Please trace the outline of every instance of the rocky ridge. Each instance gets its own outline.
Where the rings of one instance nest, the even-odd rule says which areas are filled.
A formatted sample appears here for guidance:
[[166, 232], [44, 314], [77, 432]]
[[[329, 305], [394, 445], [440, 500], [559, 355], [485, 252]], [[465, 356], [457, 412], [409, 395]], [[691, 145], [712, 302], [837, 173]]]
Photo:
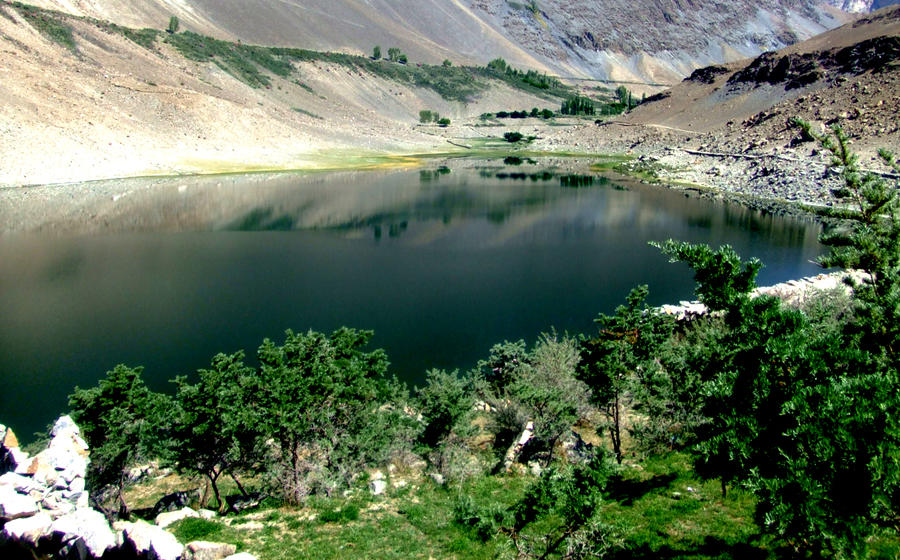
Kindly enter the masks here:
[[[134, 522], [116, 521], [111, 526], [104, 514], [90, 507], [85, 482], [90, 452], [77, 426], [69, 416], [62, 416], [54, 423], [47, 448], [32, 457], [22, 450], [12, 430], [0, 424], [0, 505], [0, 553], [5, 558], [30, 558], [38, 556], [54, 559], [77, 560], [106, 559], [167, 560], [254, 560], [248, 553], [236, 554], [235, 546], [218, 543], [192, 542], [185, 547], [159, 525], [152, 525], [140, 519]], [[191, 514], [182, 513], [181, 518]]]

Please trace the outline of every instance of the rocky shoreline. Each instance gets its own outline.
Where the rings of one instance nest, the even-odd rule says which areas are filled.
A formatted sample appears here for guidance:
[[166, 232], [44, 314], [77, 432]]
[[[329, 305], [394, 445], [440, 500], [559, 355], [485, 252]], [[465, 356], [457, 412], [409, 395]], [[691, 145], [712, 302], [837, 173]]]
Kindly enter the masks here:
[[160, 514], [155, 525], [142, 520], [109, 522], [104, 514], [90, 506], [85, 483], [89, 461], [89, 450], [79, 428], [69, 416], [62, 416], [54, 423], [47, 448], [33, 457], [22, 450], [13, 431], [0, 424], [0, 557], [15, 559], [45, 558], [67, 560], [117, 559], [152, 560], [256, 560], [248, 553], [237, 554], [234, 545], [196, 541], [183, 545], [170, 533], [163, 529], [168, 524], [187, 515], [183, 512]]

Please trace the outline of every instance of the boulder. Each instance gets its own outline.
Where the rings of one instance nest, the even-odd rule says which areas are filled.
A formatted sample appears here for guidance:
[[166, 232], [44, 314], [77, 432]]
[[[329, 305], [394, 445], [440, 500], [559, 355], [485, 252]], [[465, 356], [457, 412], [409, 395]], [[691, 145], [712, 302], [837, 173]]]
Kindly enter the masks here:
[[118, 547], [120, 542], [116, 533], [112, 530], [103, 514], [95, 510], [89, 509], [80, 509], [54, 520], [49, 531], [56, 537], [60, 539], [67, 549], [80, 554], [85, 549], [93, 558], [101, 558], [107, 550]]
[[40, 539], [49, 534], [53, 520], [50, 515], [44, 512], [40, 512], [32, 516], [13, 520], [8, 522], [3, 526], [2, 537], [4, 541], [11, 540], [30, 544], [31, 546], [36, 547]]
[[0, 519], [7, 520], [12, 520], [32, 516], [38, 513], [40, 509], [35, 499], [27, 495], [21, 494], [13, 488], [9, 486], [0, 487]]
[[369, 487], [372, 494], [376, 496], [384, 494], [387, 487], [387, 481], [380, 479], [378, 480], [374, 480], [370, 482]]
[[23, 459], [27, 459], [27, 453], [22, 452], [19, 447], [19, 443], [12, 429], [0, 423], [0, 473], [3, 473], [15, 470], [19, 464]]
[[117, 522], [114, 528], [123, 532], [124, 540], [134, 548], [139, 557], [151, 560], [179, 560], [184, 552], [184, 548], [174, 536], [161, 528], [140, 520], [134, 523], [126, 522]]
[[9, 449], [21, 447], [12, 429], [0, 424], [0, 445], [5, 449]]
[[202, 541], [194, 541], [186, 545], [185, 549], [184, 560], [221, 560], [236, 553], [236, 546], [232, 544], [221, 543]]
[[185, 507], [180, 510], [169, 512], [163, 512], [156, 516], [155, 521], [156, 525], [162, 528], [167, 527], [184, 519], [191, 517], [196, 518], [200, 517], [200, 514], [196, 511], [188, 507]]
[[8, 487], [12, 488], [17, 492], [23, 494], [27, 494], [34, 490], [40, 490], [42, 494], [46, 489], [35, 482], [32, 478], [20, 475], [13, 472], [8, 472], [0, 476], [0, 487]]

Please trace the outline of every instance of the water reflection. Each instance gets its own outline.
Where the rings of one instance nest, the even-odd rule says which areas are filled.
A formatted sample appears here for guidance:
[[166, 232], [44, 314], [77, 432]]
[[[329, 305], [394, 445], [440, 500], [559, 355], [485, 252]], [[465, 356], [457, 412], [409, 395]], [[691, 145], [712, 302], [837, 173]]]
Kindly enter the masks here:
[[638, 184], [614, 182], [586, 171], [590, 162], [554, 162], [538, 164], [520, 162], [462, 162], [419, 170], [164, 179], [0, 191], [0, 317], [0, 401], [1, 421], [26, 434], [42, 427], [66, 406], [65, 397], [76, 383], [88, 387], [118, 362], [144, 366], [154, 388], [165, 388], [167, 379], [204, 367], [216, 352], [246, 349], [251, 356], [264, 337], [278, 338], [285, 328], [329, 330], [345, 325], [376, 330], [375, 345], [387, 348], [395, 373], [414, 382], [430, 367], [469, 368], [498, 340], [535, 337], [543, 329], [588, 331], [597, 312], [611, 312], [637, 283], [650, 283], [652, 302], [663, 303], [691, 297], [692, 281], [686, 268], [669, 264], [647, 241], [674, 238], [717, 245], [730, 242], [744, 256], [757, 256], [767, 264], [760, 277], [765, 284], [817, 272], [808, 261], [820, 252], [813, 225]]

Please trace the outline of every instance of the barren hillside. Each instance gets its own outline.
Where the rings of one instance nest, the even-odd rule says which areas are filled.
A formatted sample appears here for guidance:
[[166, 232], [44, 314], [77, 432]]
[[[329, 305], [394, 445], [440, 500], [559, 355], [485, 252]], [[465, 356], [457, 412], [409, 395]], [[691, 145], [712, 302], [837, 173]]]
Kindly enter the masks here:
[[[55, 18], [0, 2], [0, 113], [0, 150], [5, 162], [0, 171], [0, 184], [32, 184], [95, 178], [182, 172], [186, 173], [270, 169], [331, 167], [365, 163], [369, 157], [454, 149], [446, 140], [456, 130], [418, 124], [419, 111], [427, 109], [455, 119], [513, 107], [556, 106], [559, 101], [548, 101], [495, 83], [490, 94], [466, 103], [448, 101], [433, 90], [377, 76], [341, 64], [313, 60], [292, 62], [289, 75], [281, 76], [262, 70], [267, 86], [255, 87], [238, 79], [234, 70], [221, 63], [190, 61], [159, 37], [143, 46], [106, 23], [60, 16]], [[53, 22], [61, 21], [71, 29], [71, 47], [52, 39]]]
[[458, 63], [483, 63], [500, 56], [517, 65], [572, 76], [668, 84], [676, 82], [699, 66], [730, 61], [783, 47], [846, 22], [847, 14], [838, 8], [866, 12], [873, 0], [773, 0], [728, 2], [661, 0], [655, 2], [546, 0], [519, 2], [507, 0], [276, 0], [145, 0], [141, 2], [114, 2], [110, 0], [33, 0], [38, 5], [136, 27], [164, 27], [171, 15], [179, 16], [186, 28], [220, 37], [258, 44], [291, 46], [363, 54], [370, 54], [374, 45], [400, 47], [412, 60], [439, 63], [446, 58]]

